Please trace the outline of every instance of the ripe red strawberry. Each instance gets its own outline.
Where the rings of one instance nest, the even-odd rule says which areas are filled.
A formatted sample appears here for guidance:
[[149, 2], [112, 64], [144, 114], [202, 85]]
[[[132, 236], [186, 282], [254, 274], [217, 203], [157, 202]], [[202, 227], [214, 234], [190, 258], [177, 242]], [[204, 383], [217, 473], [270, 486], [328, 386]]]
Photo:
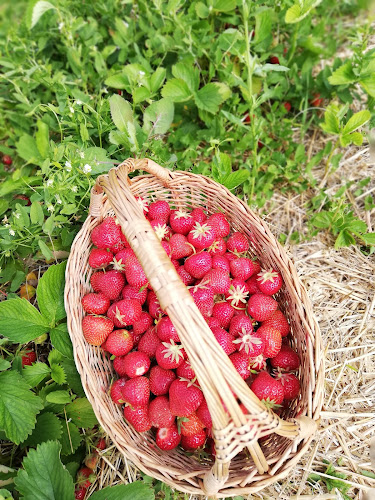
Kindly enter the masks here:
[[192, 276], [197, 279], [201, 279], [212, 267], [212, 258], [210, 254], [206, 252], [202, 251], [191, 256], [185, 261], [184, 266], [185, 270]]
[[251, 296], [248, 302], [247, 309], [248, 314], [253, 318], [258, 321], [263, 321], [267, 320], [278, 307], [278, 302], [269, 296], [259, 293]]
[[314, 107], [321, 107], [323, 105], [324, 101], [324, 99], [320, 97], [320, 95], [319, 93], [315, 93], [314, 95], [313, 93], [314, 99], [311, 100], [311, 105]]
[[267, 366], [267, 364], [265, 356], [262, 354], [254, 358], [250, 358], [249, 361], [249, 367], [250, 369], [258, 372], [258, 371], [265, 370], [265, 369]]
[[123, 356], [129, 353], [133, 347], [133, 338], [129, 331], [122, 329], [111, 332], [106, 340], [106, 347], [107, 351], [116, 356]]
[[258, 280], [258, 287], [263, 294], [268, 295], [272, 295], [278, 292], [281, 288], [283, 284], [283, 281], [280, 273], [273, 269], [268, 270], [270, 271], [261, 271], [258, 275], [257, 282]]
[[224, 238], [229, 235], [230, 230], [230, 226], [224, 214], [220, 213], [215, 213], [208, 218], [207, 223], [208, 224], [214, 229], [216, 239], [217, 238]]
[[160, 428], [167, 428], [172, 426], [175, 422], [175, 418], [172, 414], [170, 410], [170, 406], [168, 398], [165, 396], [158, 396], [150, 403], [149, 408], [149, 418], [153, 427]]
[[252, 333], [253, 331], [253, 326], [252, 321], [248, 316], [244, 315], [240, 315], [238, 316], [234, 316], [231, 321], [230, 324], [229, 328], [229, 332], [232, 336], [237, 337], [241, 334], [244, 333]]
[[177, 268], [177, 272], [181, 279], [183, 283], [187, 286], [191, 285], [195, 282], [195, 278], [188, 273], [185, 268], [184, 265], [182, 265]]
[[249, 243], [245, 235], [239, 232], [234, 232], [229, 238], [227, 241], [227, 247], [228, 251], [233, 252], [237, 252], [235, 253], [240, 254], [248, 251], [249, 249]]
[[178, 334], [172, 322], [168, 316], [163, 316], [158, 322], [156, 328], [157, 334], [159, 338], [162, 342], [169, 342], [172, 340], [175, 342], [180, 342]]
[[150, 223], [155, 233], [159, 240], [160, 241], [165, 240], [169, 240], [172, 234], [171, 229], [166, 223], [157, 219], [153, 219]]
[[260, 290], [258, 286], [257, 275], [254, 274], [254, 275], [249, 278], [246, 282], [247, 288], [249, 292], [250, 295], [257, 294], [255, 293], [260, 293]]
[[284, 398], [284, 390], [282, 384], [278, 381], [273, 378], [268, 372], [262, 371], [256, 376], [250, 386], [250, 388], [258, 398], [264, 402], [268, 407], [273, 407], [282, 403]]
[[[133, 340], [133, 344], [134, 348], [137, 348], [140, 340], [142, 338], [143, 334], [135, 334], [133, 330], [128, 330], [130, 335], [131, 335]], [[103, 346], [102, 347], [103, 349]]]
[[199, 419], [207, 429], [211, 429], [212, 427], [212, 421], [210, 413], [208, 407], [207, 402], [204, 398], [201, 404], [196, 411], [196, 415], [197, 415]]
[[153, 291], [149, 291], [146, 301], [148, 305], [149, 309], [149, 313], [153, 319], [157, 319], [166, 313], [161, 309], [159, 301], [156, 295]]
[[132, 325], [140, 319], [142, 311], [142, 307], [139, 301], [135, 299], [122, 299], [112, 304], [108, 310], [107, 315], [113, 322], [115, 326], [119, 328], [127, 326]]
[[243, 257], [234, 260], [230, 262], [230, 270], [233, 277], [245, 281], [251, 277], [254, 272], [254, 268], [253, 261], [248, 258]]
[[294, 374], [288, 373], [279, 373], [277, 376], [277, 380], [282, 384], [284, 391], [284, 401], [289, 401], [298, 397], [300, 393], [300, 383], [298, 378]]
[[229, 275], [230, 271], [230, 264], [226, 256], [222, 255], [214, 254], [212, 257], [212, 269], [220, 269], [224, 271]]
[[150, 375], [150, 389], [153, 394], [157, 396], [163, 395], [167, 394], [172, 383], [176, 378], [175, 373], [171, 370], [166, 370], [157, 365], [151, 368]]
[[95, 248], [91, 250], [89, 258], [89, 265], [94, 269], [107, 267], [112, 262], [113, 258], [113, 254], [109, 251], [106, 249], [104, 249]]
[[84, 500], [86, 495], [87, 489], [88, 488], [79, 487], [77, 488], [76, 488], [74, 492], [75, 498], [75, 500]]
[[195, 412], [193, 412], [189, 417], [185, 417], [180, 420], [180, 424], [181, 434], [183, 436], [192, 436], [199, 432], [203, 430], [204, 426], [204, 425], [199, 418]]
[[291, 108], [291, 106], [290, 102], [285, 102], [284, 101], [283, 106], [287, 112], [290, 112]]
[[293, 371], [298, 370], [300, 364], [300, 360], [298, 355], [290, 346], [286, 345], [282, 345], [280, 350], [278, 354], [270, 360], [272, 368], [279, 368], [286, 371]]
[[83, 334], [86, 340], [89, 344], [98, 346], [105, 342], [110, 333], [113, 331], [114, 325], [111, 319], [103, 316], [98, 316], [88, 315], [83, 318], [82, 325]]
[[280, 64], [279, 60], [277, 56], [271, 56], [269, 60], [270, 64]]
[[260, 354], [263, 354], [265, 346], [264, 341], [263, 335], [259, 334], [259, 330], [255, 332], [241, 332], [239, 338], [233, 341], [236, 346], [238, 351], [244, 352], [252, 358], [256, 357]]
[[269, 326], [275, 328], [280, 331], [282, 337], [286, 337], [289, 334], [290, 330], [290, 326], [287, 319], [284, 315], [280, 310], [276, 310], [268, 319], [262, 322], [262, 326]]
[[116, 253], [113, 262], [114, 269], [121, 272], [125, 271], [128, 261], [129, 260], [136, 259], [136, 257], [134, 251], [130, 248], [126, 248]]
[[3, 164], [8, 166], [12, 165], [12, 158], [8, 155], [4, 154], [6, 155], [3, 155], [2, 160]]
[[142, 311], [139, 319], [133, 323], [133, 332], [135, 336], [138, 336], [142, 334], [148, 330], [153, 324], [153, 320], [149, 313]]
[[[112, 254], [116, 254], [122, 251], [126, 248], [126, 244], [124, 241], [120, 241], [115, 244], [109, 247], [109, 251], [110, 250]], [[122, 239], [123, 235], [123, 234], [122, 231], [120, 236]]]
[[[102, 273], [98, 272], [92, 275], [92, 279], [95, 282], [91, 281], [91, 283], [95, 291], [102, 292], [106, 296], [112, 301], [118, 298], [125, 284], [125, 279], [124, 275], [120, 272], [115, 270], [110, 270]], [[97, 276], [96, 281], [93, 277]]]
[[170, 215], [170, 210], [171, 212], [169, 205], [166, 201], [162, 200], [159, 200], [154, 202], [149, 205], [149, 209], [148, 216], [150, 220], [152, 220], [156, 219], [160, 221], [163, 221], [163, 223], [168, 223]]
[[27, 366], [31, 366], [36, 360], [36, 353], [33, 351], [25, 351], [27, 352], [23, 353], [21, 360], [22, 364], [22, 367]]
[[206, 321], [208, 325], [211, 329], [215, 327], [220, 327], [220, 322], [217, 318], [210, 316], [212, 317], [206, 318]]
[[95, 292], [100, 292], [100, 288], [99, 287], [100, 281], [104, 275], [104, 272], [102, 271], [96, 271], [98, 272], [93, 273], [90, 278], [90, 283], [92, 287]]
[[[132, 425], [137, 432], [145, 432], [151, 429], [152, 425], [148, 416], [148, 406], [140, 407], [136, 407], [134, 408], [130, 406], [124, 406], [124, 416], [127, 421]], [[136, 380], [135, 378], [131, 380]]]
[[134, 408], [143, 407], [147, 405], [150, 397], [150, 388], [149, 379], [144, 376], [139, 376], [141, 377], [132, 378], [126, 381], [122, 390], [124, 401]]
[[189, 361], [184, 360], [182, 364], [177, 367], [176, 372], [177, 376], [184, 379], [193, 380], [195, 377], [195, 373]]
[[258, 334], [262, 337], [264, 345], [264, 349], [263, 353], [266, 358], [271, 358], [276, 356], [279, 352], [282, 344], [282, 340], [281, 333], [277, 330], [271, 327], [265, 326], [262, 325], [256, 332]]
[[232, 261], [237, 259], [238, 257], [239, 256], [235, 253], [234, 253], [227, 251], [225, 255], [225, 256], [230, 264], [231, 260]]
[[203, 446], [206, 440], [206, 434], [204, 430], [202, 430], [193, 435], [186, 436], [182, 435], [181, 438], [181, 445], [185, 450], [190, 451], [195, 450]]
[[116, 372], [120, 377], [124, 377], [127, 379], [124, 363], [125, 356], [117, 356], [113, 361], [113, 365], [114, 369]]
[[226, 252], [227, 249], [225, 240], [221, 238], [218, 238], [214, 240], [214, 241], [207, 249], [208, 253], [212, 256], [216, 255], [220, 255], [223, 256]]
[[190, 256], [194, 252], [193, 247], [189, 244], [187, 239], [185, 235], [179, 234], [173, 234], [170, 239], [169, 242], [171, 250], [171, 258], [177, 259], [181, 259]]
[[155, 356], [156, 350], [159, 344], [160, 344], [160, 340], [156, 332], [156, 328], [152, 327], [147, 330], [143, 335], [140, 340], [138, 344], [138, 351], [143, 352], [148, 355], [149, 358], [154, 358]]
[[190, 232], [194, 225], [195, 221], [191, 214], [183, 210], [172, 210], [170, 216], [169, 222], [172, 229], [175, 233], [186, 235]]
[[201, 250], [207, 248], [212, 244], [215, 239], [215, 233], [213, 228], [206, 223], [202, 224], [196, 222], [192, 230], [188, 234], [187, 238], [189, 243], [193, 245], [197, 250]]
[[233, 354], [229, 356], [229, 358], [233, 364], [236, 370], [243, 379], [245, 380], [249, 377], [251, 373], [249, 365], [249, 355], [243, 352], [234, 352]]
[[213, 327], [212, 331], [217, 341], [224, 351], [228, 356], [236, 351], [236, 347], [234, 343], [233, 344], [234, 337], [230, 335], [227, 331], [222, 328]]
[[259, 260], [256, 259], [258, 258], [252, 258], [252, 260], [254, 268], [254, 275], [257, 275], [261, 270], [261, 266]]
[[126, 263], [125, 274], [127, 282], [132, 286], [138, 289], [147, 285], [148, 281], [146, 276], [140, 263], [137, 258], [129, 258]]
[[194, 208], [191, 213], [191, 215], [195, 222], [203, 223], [207, 220], [207, 216], [202, 208]]
[[246, 309], [246, 304], [248, 297], [249, 299], [249, 294], [247, 286], [245, 281], [238, 279], [234, 279], [231, 283], [229, 290], [224, 294], [226, 299], [228, 303], [230, 303], [232, 307], [234, 307], [242, 309]]
[[214, 305], [214, 297], [215, 293], [212, 287], [208, 285], [198, 285], [189, 289], [189, 291], [193, 298], [196, 305], [201, 313], [205, 317], [211, 317]]
[[86, 489], [95, 481], [96, 477], [96, 476], [93, 470], [87, 467], [83, 467], [78, 471], [76, 484], [80, 487]]
[[106, 313], [110, 305], [110, 299], [102, 293], [89, 293], [82, 298], [82, 306], [85, 312], [92, 314], [99, 315]]
[[171, 255], [171, 248], [168, 242], [166, 241], [161, 241], [161, 245], [165, 251], [169, 258]]
[[104, 221], [93, 229], [91, 233], [91, 239], [93, 243], [97, 248], [102, 249], [109, 248], [121, 241], [121, 226], [117, 223], [113, 217], [107, 217]]
[[222, 294], [226, 293], [229, 289], [231, 285], [231, 281], [229, 276], [226, 272], [221, 269], [211, 269], [208, 273], [203, 276], [202, 282], [207, 283], [213, 288], [215, 294]]
[[168, 369], [174, 369], [178, 367], [184, 360], [184, 356], [182, 352], [182, 346], [177, 344], [172, 340], [169, 342], [163, 342], [160, 344], [158, 346], [155, 354], [157, 363], [161, 368]]
[[187, 417], [197, 410], [197, 409], [203, 400], [203, 394], [201, 390], [190, 383], [176, 378], [172, 383], [169, 389], [170, 408], [173, 415], [181, 417]]
[[105, 439], [104, 438], [100, 438], [97, 443], [96, 445], [96, 449], [102, 451], [106, 449], [107, 448], [107, 444]]
[[137, 201], [139, 205], [143, 211], [144, 216], [148, 216], [147, 215], [149, 211], [149, 205], [147, 201], [142, 197], [135, 196], [135, 198]]
[[166, 428], [159, 428], [156, 433], [156, 445], [162, 450], [166, 451], [171, 450], [177, 447], [180, 442], [181, 438], [177, 428], [176, 424], [174, 424], [170, 427]]
[[110, 389], [110, 396], [112, 400], [115, 404], [121, 404], [125, 403], [124, 399], [123, 398], [122, 390], [127, 380], [127, 378], [123, 377], [113, 382]]
[[214, 306], [212, 315], [217, 318], [219, 319], [221, 327], [225, 329], [228, 329], [234, 314], [234, 310], [232, 306], [227, 302], [217, 302]]

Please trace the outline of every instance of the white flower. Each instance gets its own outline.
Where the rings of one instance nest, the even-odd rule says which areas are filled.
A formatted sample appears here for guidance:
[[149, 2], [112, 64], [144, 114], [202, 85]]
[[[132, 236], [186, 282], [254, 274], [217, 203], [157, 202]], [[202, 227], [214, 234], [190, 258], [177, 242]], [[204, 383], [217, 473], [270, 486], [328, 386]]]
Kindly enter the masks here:
[[80, 152], [79, 154], [82, 159], [85, 158], [85, 153], [84, 152]]
[[72, 166], [70, 162], [68, 161], [65, 162], [66, 171], [69, 172], [72, 170]]
[[82, 101], [78, 100], [76, 102], [77, 105], [82, 105]]
[[8, 221], [8, 219], [6, 215], [5, 215], [2, 221], [3, 223], [7, 223]]
[[54, 196], [56, 197], [55, 198], [58, 204], [62, 204], [62, 201], [58, 194]]
[[75, 112], [73, 107], [71, 106], [70, 105], [69, 109], [72, 114], [74, 114], [74, 112]]
[[75, 185], [71, 187], [71, 190], [76, 193], [77, 191], [77, 186]]
[[146, 75], [145, 74], [145, 72], [143, 71], [139, 71], [139, 75], [142, 76]]
[[124, 26], [127, 28], [129, 27], [129, 24], [125, 21], [123, 21]]
[[53, 179], [48, 179], [46, 183], [47, 188], [48, 187], [52, 186], [53, 182]]
[[61, 31], [64, 26], [64, 22], [60, 22], [58, 25], [58, 28], [60, 32], [61, 32]]
[[12, 215], [17, 219], [21, 218], [20, 217], [20, 213], [16, 212], [13, 212]]
[[108, 90], [105, 86], [102, 90], [103, 93], [108, 93]]
[[6, 228], [10, 227], [10, 224], [5, 224], [4, 228], [5, 227]]
[[86, 174], [91, 172], [92, 171], [92, 167], [88, 164], [85, 164], [83, 168], [83, 172], [86, 173]]
[[11, 236], [15, 236], [15, 232], [12, 228], [11, 230], [10, 228], [9, 233]]
[[53, 204], [52, 206], [51, 204], [47, 206], [47, 209], [49, 212], [53, 212], [54, 210]]

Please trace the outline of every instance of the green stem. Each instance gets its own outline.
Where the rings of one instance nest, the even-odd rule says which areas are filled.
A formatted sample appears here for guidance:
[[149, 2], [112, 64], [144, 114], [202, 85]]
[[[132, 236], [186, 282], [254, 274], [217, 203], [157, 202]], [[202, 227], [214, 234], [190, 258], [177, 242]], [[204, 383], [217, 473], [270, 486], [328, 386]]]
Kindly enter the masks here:
[[330, 165], [331, 160], [335, 151], [339, 145], [340, 143], [339, 138], [338, 138], [335, 143], [327, 159], [327, 161], [325, 167], [325, 175], [327, 175], [329, 171]]

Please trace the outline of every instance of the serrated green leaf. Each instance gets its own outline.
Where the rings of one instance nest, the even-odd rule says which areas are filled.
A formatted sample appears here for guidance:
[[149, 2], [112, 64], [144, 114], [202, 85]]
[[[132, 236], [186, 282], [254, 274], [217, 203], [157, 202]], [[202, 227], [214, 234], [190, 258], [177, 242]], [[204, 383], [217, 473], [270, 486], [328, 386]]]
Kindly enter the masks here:
[[29, 386], [17, 371], [12, 370], [0, 373], [0, 429], [4, 430], [7, 438], [17, 444], [25, 440], [35, 426], [36, 416], [43, 407], [42, 400], [31, 391]]
[[37, 297], [39, 309], [51, 326], [54, 326], [59, 321], [66, 317], [66, 314], [64, 304], [64, 297], [65, 275], [66, 261], [59, 264], [50, 266], [39, 281], [37, 291]]
[[359, 83], [364, 89], [371, 97], [375, 97], [375, 73], [373, 73], [369, 75], [364, 77], [361, 76], [361, 78], [359, 81]]
[[29, 366], [25, 366], [22, 372], [23, 377], [26, 382], [32, 387], [36, 386], [46, 378], [50, 373], [50, 369], [47, 364], [41, 362], [37, 362]]
[[0, 358], [0, 371], [4, 371], [11, 367], [11, 363], [9, 361], [4, 359], [5, 358]]
[[[43, 240], [38, 240], [38, 244], [41, 251], [46, 260], [51, 260], [53, 257], [53, 255], [51, 251]], [[51, 217], [47, 219], [47, 220], [43, 227], [43, 230], [48, 233], [52, 232], [50, 231], [52, 230], [46, 231], [47, 227], [46, 224], [49, 219], [52, 223], [53, 226], [53, 220]]]
[[25, 161], [38, 164], [42, 159], [38, 150], [36, 142], [33, 137], [27, 134], [23, 134], [20, 138], [16, 145], [17, 152], [21, 158], [23, 158]]
[[161, 100], [154, 102], [145, 110], [144, 115], [144, 128], [145, 132], [155, 134], [165, 134], [171, 126], [173, 120], [174, 114], [174, 107], [172, 99], [162, 98]]
[[235, 188], [246, 181], [249, 178], [250, 172], [246, 170], [239, 170], [234, 172], [233, 172], [221, 180], [221, 182], [227, 189], [231, 190]]
[[154, 491], [152, 490], [150, 485], [147, 485], [139, 481], [132, 483], [128, 484], [124, 484], [108, 487], [106, 487], [101, 490], [94, 493], [90, 498], [93, 500], [154, 500], [155, 496]]
[[17, 212], [21, 215], [20, 216], [18, 220], [22, 225], [24, 227], [29, 227], [30, 225], [30, 218], [28, 213], [25, 207], [18, 203], [16, 205]]
[[190, 92], [193, 93], [197, 91], [199, 86], [199, 70], [195, 67], [182, 62], [177, 64], [172, 67], [172, 74], [176, 79], [181, 80], [185, 82]]
[[60, 385], [66, 383], [66, 375], [64, 370], [62, 366], [58, 364], [53, 364], [51, 367], [51, 377], [54, 381]]
[[36, 143], [39, 153], [43, 159], [48, 157], [50, 147], [49, 144], [49, 129], [48, 125], [41, 120], [37, 120], [37, 129], [38, 129], [36, 133]]
[[368, 245], [375, 245], [375, 233], [369, 233], [361, 235], [360, 234], [360, 238]]
[[71, 340], [68, 332], [67, 323], [62, 323], [55, 328], [50, 331], [50, 336], [51, 342], [54, 347], [58, 351], [64, 356], [70, 359], [73, 359], [73, 350]]
[[214, 0], [213, 3], [213, 9], [218, 12], [229, 12], [235, 9], [236, 7], [236, 0]]
[[371, 112], [367, 110], [363, 110], [356, 113], [350, 118], [346, 124], [343, 129], [343, 134], [349, 134], [353, 132], [362, 126], [370, 120], [371, 116]]
[[132, 94], [133, 98], [133, 102], [136, 104], [140, 103], [150, 98], [151, 94], [149, 90], [147, 88], [143, 87], [137, 87], [137, 88], [133, 90]]
[[49, 2], [44, 0], [38, 0], [34, 5], [32, 9], [31, 17], [28, 20], [28, 25], [29, 29], [31, 29], [37, 24], [44, 13], [50, 10], [55, 9], [55, 6]]
[[347, 224], [345, 226], [353, 232], [365, 233], [367, 230], [367, 224], [363, 221], [358, 219], [354, 219]]
[[166, 75], [166, 69], [162, 67], [158, 67], [155, 71], [151, 76], [150, 80], [150, 84], [151, 92], [153, 93], [157, 92], [164, 82]]
[[359, 132], [355, 132], [349, 135], [350, 138], [352, 143], [357, 146], [361, 146], [363, 143], [363, 135]]
[[109, 77], [105, 80], [105, 85], [121, 90], [128, 90], [129, 88], [129, 81], [127, 77], [121, 73], [117, 74], [116, 74]]
[[30, 217], [32, 224], [37, 224], [42, 225], [44, 221], [44, 215], [43, 210], [39, 202], [35, 201], [31, 204], [30, 209]]
[[7, 300], [0, 303], [0, 330], [2, 335], [8, 337], [9, 341], [15, 343], [26, 343], [47, 332], [49, 327], [48, 323], [44, 317], [40, 314], [38, 310], [25, 299], [16, 298], [18, 299]]
[[327, 228], [331, 225], [332, 221], [332, 214], [328, 212], [321, 212], [317, 214], [312, 218], [312, 223], [315, 227], [322, 228]]
[[69, 455], [75, 452], [78, 448], [82, 440], [82, 436], [77, 426], [73, 422], [69, 422], [63, 421], [62, 434], [60, 439], [62, 446], [62, 455]]
[[67, 415], [78, 427], [85, 428], [90, 428], [97, 424], [98, 422], [95, 415], [91, 405], [89, 401], [85, 397], [75, 399], [72, 403], [68, 404], [65, 409]]
[[195, 101], [198, 108], [207, 111], [211, 113], [216, 113], [219, 109], [220, 104], [225, 101], [225, 96], [223, 96], [223, 91], [220, 85], [213, 83], [209, 83], [200, 89], [195, 95]]
[[199, 2], [195, 5], [196, 15], [202, 19], [204, 19], [208, 17], [210, 12], [208, 7], [203, 2]]
[[128, 123], [134, 123], [133, 111], [129, 103], [119, 95], [112, 95], [109, 99], [112, 119], [117, 128], [122, 132], [127, 133], [128, 131]]
[[58, 351], [56, 349], [52, 349], [49, 353], [48, 357], [48, 361], [50, 365], [54, 364], [58, 364], [63, 358], [62, 354]]
[[62, 464], [60, 458], [61, 444], [56, 441], [48, 441], [37, 446], [37, 450], [31, 449], [23, 461], [23, 469], [19, 470], [15, 483], [24, 500], [74, 500], [74, 487], [73, 480], [69, 473]]
[[193, 96], [187, 85], [183, 80], [174, 78], [167, 81], [163, 87], [161, 93], [164, 98], [171, 98], [175, 102], [183, 102], [188, 100]]
[[335, 244], [335, 249], [339, 249], [340, 248], [349, 246], [353, 244], [355, 244], [355, 240], [353, 236], [346, 230], [341, 230], [343, 231], [340, 231], [336, 239]]
[[347, 62], [334, 71], [332, 75], [327, 79], [331, 85], [344, 85], [354, 83], [357, 79], [353, 71], [351, 61], [347, 61]]
[[69, 387], [73, 390], [76, 395], [84, 397], [85, 395], [82, 385], [80, 376], [77, 370], [74, 360], [68, 358], [64, 358], [60, 363], [63, 367], [66, 374], [67, 380]]
[[323, 124], [321, 124], [321, 128], [326, 132], [330, 134], [338, 134], [340, 130], [338, 117], [336, 115], [331, 109], [327, 109], [325, 112], [324, 116], [325, 120]]
[[65, 390], [56, 390], [46, 395], [46, 400], [51, 403], [58, 404], [66, 404], [70, 403], [72, 398], [69, 392]]
[[285, 17], [285, 23], [296, 23], [302, 20], [310, 14], [311, 10], [321, 3], [322, 0], [301, 0], [299, 3], [294, 5], [287, 10]]
[[0, 500], [11, 500], [13, 499], [12, 495], [8, 490], [1, 488], [0, 491]]
[[49, 412], [45, 412], [38, 416], [37, 419], [35, 428], [30, 436], [26, 440], [23, 444], [25, 446], [30, 446], [35, 447], [39, 444], [49, 440], [60, 440], [62, 433], [62, 421], [54, 414]]
[[[68, 470], [74, 481], [76, 478], [76, 477], [80, 464], [77, 462], [72, 461], [65, 464], [66, 469]], [[63, 450], [63, 446], [62, 449], [62, 455], [64, 455]]]
[[271, 37], [272, 31], [272, 22], [273, 18], [271, 9], [265, 9], [256, 13], [255, 18], [256, 23], [255, 30], [255, 34], [254, 43], [259, 43], [268, 38]]

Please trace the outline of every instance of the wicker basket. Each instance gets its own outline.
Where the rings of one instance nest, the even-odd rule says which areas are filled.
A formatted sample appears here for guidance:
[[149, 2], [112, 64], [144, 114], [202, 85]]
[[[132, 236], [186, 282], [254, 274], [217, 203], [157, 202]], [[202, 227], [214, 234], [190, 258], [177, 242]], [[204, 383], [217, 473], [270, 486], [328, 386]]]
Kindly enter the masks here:
[[[170, 172], [148, 159], [128, 159], [117, 168], [100, 177], [92, 193], [89, 215], [73, 243], [66, 272], [65, 302], [70, 335], [73, 343], [75, 360], [85, 391], [99, 421], [120, 451], [145, 473], [181, 491], [221, 498], [234, 495], [253, 493], [286, 476], [306, 451], [316, 430], [323, 399], [324, 361], [320, 332], [309, 299], [293, 265], [266, 225], [248, 207], [225, 188], [206, 177], [186, 172]], [[109, 386], [115, 374], [111, 363], [99, 348], [88, 345], [83, 336], [81, 324], [84, 313], [81, 304], [81, 297], [90, 291], [89, 279], [92, 271], [87, 262], [91, 245], [90, 232], [104, 218], [115, 213], [161, 304], [175, 325], [204, 393], [213, 421], [213, 430], [216, 448], [216, 459], [203, 458], [199, 460], [176, 449], [170, 452], [163, 452], [156, 447], [152, 432], [138, 434], [124, 419], [121, 409], [113, 403], [109, 395]], [[263, 268], [276, 267], [281, 273], [285, 283], [278, 297], [281, 306], [291, 325], [293, 344], [301, 359], [300, 375], [301, 395], [280, 417], [264, 406], [238, 374], [217, 342], [160, 244], [148, 221], [144, 217], [134, 195], [152, 199], [165, 199], [177, 208], [203, 207], [208, 213], [224, 211], [233, 228], [246, 234], [250, 242], [252, 253], [258, 256]], [[233, 395], [232, 389], [249, 411], [250, 415], [244, 415]], [[151, 175], [139, 175], [130, 180], [128, 174], [137, 169], [145, 171]], [[229, 413], [223, 411], [223, 401]]]

